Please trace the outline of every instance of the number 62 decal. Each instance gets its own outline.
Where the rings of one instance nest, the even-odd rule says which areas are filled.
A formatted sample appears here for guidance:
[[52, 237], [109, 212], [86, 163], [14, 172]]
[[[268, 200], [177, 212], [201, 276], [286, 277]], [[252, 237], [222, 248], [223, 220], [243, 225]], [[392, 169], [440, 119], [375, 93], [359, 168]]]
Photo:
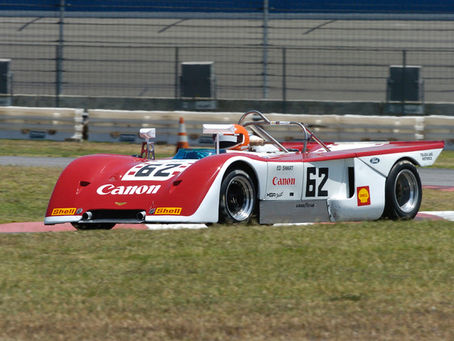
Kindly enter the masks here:
[[135, 166], [128, 170], [122, 177], [122, 181], [137, 181], [144, 180], [161, 181], [165, 181], [174, 176], [180, 173], [186, 169], [192, 162], [165, 162], [161, 163], [157, 162], [150, 162], [148, 163], [143, 163]]
[[314, 167], [308, 167], [306, 175], [306, 184], [305, 197], [324, 197], [328, 196], [328, 190], [324, 189], [324, 185], [325, 185], [328, 179], [329, 172], [329, 168], [325, 167], [318, 168]]

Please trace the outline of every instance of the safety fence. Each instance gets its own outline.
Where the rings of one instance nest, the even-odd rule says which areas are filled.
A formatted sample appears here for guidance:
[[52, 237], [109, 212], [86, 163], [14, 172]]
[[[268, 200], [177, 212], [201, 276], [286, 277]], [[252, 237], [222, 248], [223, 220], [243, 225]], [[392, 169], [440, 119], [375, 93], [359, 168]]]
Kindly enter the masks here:
[[[213, 142], [209, 137], [202, 135], [202, 123], [236, 123], [243, 113], [226, 112], [150, 111], [89, 110], [85, 112], [81, 109], [61, 108], [0, 107], [0, 138], [21, 139], [78, 140], [139, 143], [140, 139], [138, 133], [140, 128], [155, 127], [157, 131], [156, 143], [175, 144], [178, 140], [179, 118], [183, 116], [190, 145], [205, 145]], [[267, 115], [273, 120], [279, 120], [303, 122], [325, 141], [365, 141], [446, 140], [448, 149], [454, 149], [454, 116], [370, 116], [348, 115], [293, 115], [272, 113]], [[273, 129], [272, 134], [282, 141], [302, 140], [303, 134], [293, 127], [281, 126]]]
[[[416, 101], [436, 102], [452, 102], [454, 90], [454, 6], [451, 2], [426, 0], [372, 3], [368, 1], [232, 1], [64, 1], [0, 1], [0, 59], [10, 60], [12, 94], [55, 95], [57, 107], [60, 96], [71, 96], [179, 98], [185, 97], [182, 64], [188, 62], [213, 62], [208, 85], [214, 89], [210, 95], [219, 99], [329, 100], [385, 101], [388, 91], [390, 67], [394, 65], [420, 66], [416, 92], [422, 94]], [[189, 78], [190, 86], [195, 87], [196, 79]], [[248, 12], [250, 16], [242, 17], [239, 12]]]

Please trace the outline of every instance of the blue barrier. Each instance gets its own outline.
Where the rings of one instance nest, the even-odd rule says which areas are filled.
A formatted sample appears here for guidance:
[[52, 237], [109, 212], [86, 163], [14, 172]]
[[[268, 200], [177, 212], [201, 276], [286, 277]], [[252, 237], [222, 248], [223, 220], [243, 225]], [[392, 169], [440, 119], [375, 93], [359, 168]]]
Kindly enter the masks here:
[[[293, 0], [269, 0], [269, 13], [372, 13], [445, 14], [454, 13], [454, 2], [443, 0], [383, 0], [379, 1], [361, 0], [307, 0], [303, 1]], [[264, 0], [232, 0], [228, 1], [214, 0], [167, 0], [163, 1], [149, 0], [65, 0], [65, 11], [70, 12], [197, 12], [258, 13], [263, 11]], [[0, 11], [58, 11], [60, 7], [60, 0], [3, 0], [0, 4]]]

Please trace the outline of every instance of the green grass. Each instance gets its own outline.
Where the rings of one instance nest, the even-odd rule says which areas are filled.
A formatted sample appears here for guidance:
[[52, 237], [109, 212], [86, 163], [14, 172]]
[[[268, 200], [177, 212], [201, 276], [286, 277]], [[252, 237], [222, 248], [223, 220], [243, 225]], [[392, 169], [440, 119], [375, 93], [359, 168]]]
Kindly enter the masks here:
[[[0, 340], [312, 340], [454, 340], [454, 223], [440, 221], [374, 222], [323, 224], [298, 227], [245, 226], [241, 227], [223, 226], [200, 230], [156, 231], [126, 230], [40, 233], [0, 234]], [[57, 168], [0, 166], [0, 223], [19, 221], [42, 221], [49, 197], [61, 170]], [[452, 193], [424, 189], [422, 210], [452, 210]], [[446, 163], [449, 168], [454, 163], [448, 156]], [[69, 150], [67, 156], [75, 156], [76, 151]]]
[[[122, 143], [85, 142], [73, 142], [67, 141], [63, 142], [40, 140], [35, 141], [27, 140], [14, 140], [0, 139], [0, 155], [21, 156], [59, 157], [77, 157], [85, 155], [102, 153], [121, 154], [128, 155], [139, 154], [141, 148], [140, 144]], [[175, 152], [175, 146], [170, 146], [156, 145], [156, 151], [158, 156], [163, 157], [171, 155]]]
[[444, 150], [440, 155], [433, 166], [431, 167], [440, 168], [447, 168], [454, 169], [454, 151], [452, 150], [446, 151], [448, 150]]
[[30, 221], [42, 221], [46, 210], [48, 201], [53, 190], [53, 188], [62, 170], [59, 168], [51, 168], [7, 166], [0, 166], [0, 223]]
[[269, 227], [224, 227], [201, 230], [161, 231], [136, 231], [130, 230], [2, 235], [0, 239], [1, 298], [0, 303], [0, 339], [29, 340], [35, 339], [94, 340], [118, 339], [197, 340], [293, 340], [317, 339], [347, 340], [432, 339], [446, 340], [454, 338], [454, 293], [452, 286], [454, 279], [454, 231], [452, 222], [376, 222], [277, 228]]

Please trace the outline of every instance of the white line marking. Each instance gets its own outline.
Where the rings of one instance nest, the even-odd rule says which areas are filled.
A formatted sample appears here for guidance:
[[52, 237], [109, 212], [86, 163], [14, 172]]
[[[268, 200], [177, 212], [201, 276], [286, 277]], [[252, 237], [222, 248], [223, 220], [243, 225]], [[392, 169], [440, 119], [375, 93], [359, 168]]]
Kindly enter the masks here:
[[450, 221], [454, 221], [454, 211], [422, 211], [418, 213], [421, 213], [436, 216]]
[[204, 224], [146, 224], [147, 228], [150, 230], [156, 230], [175, 229], [199, 229], [206, 228], [208, 227]]

